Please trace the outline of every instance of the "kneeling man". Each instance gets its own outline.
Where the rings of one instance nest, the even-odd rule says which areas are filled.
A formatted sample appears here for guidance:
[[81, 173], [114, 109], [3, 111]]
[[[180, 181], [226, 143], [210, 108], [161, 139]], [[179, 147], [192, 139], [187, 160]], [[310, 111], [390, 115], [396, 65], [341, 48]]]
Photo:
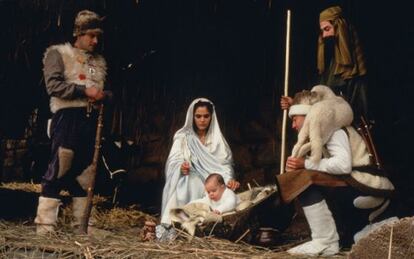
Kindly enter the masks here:
[[[373, 222], [384, 221], [386, 213], [394, 187], [385, 175], [373, 165], [365, 143], [361, 136], [349, 125], [352, 120], [352, 111], [346, 102], [333, 94], [329, 88], [319, 85], [312, 90], [297, 93], [289, 110], [289, 116], [292, 120], [292, 128], [298, 132], [298, 141], [286, 163], [286, 173], [277, 176], [282, 200], [287, 203], [291, 202], [294, 198], [298, 198], [310, 227], [312, 240], [288, 250], [289, 254], [310, 256], [321, 255], [327, 256], [337, 254], [339, 250], [339, 237], [335, 220], [326, 201], [327, 193], [333, 190], [341, 196], [341, 201], [345, 203], [349, 214], [353, 214], [350, 208], [354, 208], [358, 216], [363, 216], [362, 222], [366, 225]], [[353, 239], [359, 238], [368, 233], [358, 233]]]

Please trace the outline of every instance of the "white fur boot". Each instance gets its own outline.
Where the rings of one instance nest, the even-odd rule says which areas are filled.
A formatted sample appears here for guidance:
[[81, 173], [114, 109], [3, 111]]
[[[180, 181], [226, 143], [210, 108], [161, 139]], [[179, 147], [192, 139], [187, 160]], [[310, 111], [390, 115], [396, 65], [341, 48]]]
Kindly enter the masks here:
[[52, 233], [55, 231], [55, 227], [57, 222], [59, 207], [61, 203], [59, 199], [51, 198], [40, 196], [38, 205], [37, 210], [37, 215], [34, 221], [37, 225], [36, 230], [37, 235], [45, 235], [48, 233]]
[[314, 204], [310, 206], [303, 207], [304, 213], [310, 227], [312, 240], [310, 241], [290, 249], [286, 252], [293, 255], [318, 256], [318, 255], [325, 256], [329, 256], [337, 254], [339, 251], [339, 237], [336, 228], [335, 222], [325, 200], [322, 200], [321, 202]]

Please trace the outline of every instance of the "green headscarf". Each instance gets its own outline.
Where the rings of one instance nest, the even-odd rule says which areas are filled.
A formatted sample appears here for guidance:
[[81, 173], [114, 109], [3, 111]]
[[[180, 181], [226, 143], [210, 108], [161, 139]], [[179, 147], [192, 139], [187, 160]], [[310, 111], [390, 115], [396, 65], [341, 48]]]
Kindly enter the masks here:
[[[336, 41], [335, 48], [335, 58], [334, 75], [340, 75], [342, 79], [349, 79], [357, 76], [361, 76], [366, 74], [365, 62], [362, 50], [356, 32], [351, 25], [348, 25], [342, 14], [342, 10], [338, 5], [324, 10], [320, 14], [319, 21], [330, 21], [334, 27]], [[318, 46], [317, 65], [319, 74], [323, 73], [329, 64], [324, 64], [325, 61], [324, 56], [324, 42], [320, 33], [318, 41]]]

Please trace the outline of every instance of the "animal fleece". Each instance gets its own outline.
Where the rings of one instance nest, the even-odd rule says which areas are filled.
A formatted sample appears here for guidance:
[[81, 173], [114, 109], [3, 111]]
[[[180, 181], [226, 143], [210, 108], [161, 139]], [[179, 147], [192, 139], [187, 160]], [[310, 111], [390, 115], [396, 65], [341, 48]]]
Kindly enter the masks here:
[[335, 130], [348, 126], [353, 122], [353, 114], [352, 109], [348, 103], [341, 97], [335, 95], [329, 87], [322, 85], [316, 85], [311, 90], [311, 92], [315, 92], [318, 96], [315, 103], [304, 103], [311, 105], [311, 107], [298, 134], [298, 141], [294, 146], [292, 152], [292, 157], [303, 157], [310, 151], [310, 159], [314, 162], [319, 162], [322, 157], [323, 147], [327, 142]]

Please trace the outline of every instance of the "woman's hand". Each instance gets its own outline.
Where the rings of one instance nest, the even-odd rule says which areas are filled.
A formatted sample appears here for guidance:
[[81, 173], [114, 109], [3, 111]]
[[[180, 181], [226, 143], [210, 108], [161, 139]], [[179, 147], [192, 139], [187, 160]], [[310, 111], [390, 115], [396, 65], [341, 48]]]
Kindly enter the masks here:
[[188, 175], [190, 170], [190, 163], [186, 161], [185, 160], [182, 164], [180, 169], [182, 174], [184, 175]]
[[233, 179], [232, 179], [228, 181], [227, 186], [229, 188], [234, 191], [239, 188], [240, 184], [239, 182]]

